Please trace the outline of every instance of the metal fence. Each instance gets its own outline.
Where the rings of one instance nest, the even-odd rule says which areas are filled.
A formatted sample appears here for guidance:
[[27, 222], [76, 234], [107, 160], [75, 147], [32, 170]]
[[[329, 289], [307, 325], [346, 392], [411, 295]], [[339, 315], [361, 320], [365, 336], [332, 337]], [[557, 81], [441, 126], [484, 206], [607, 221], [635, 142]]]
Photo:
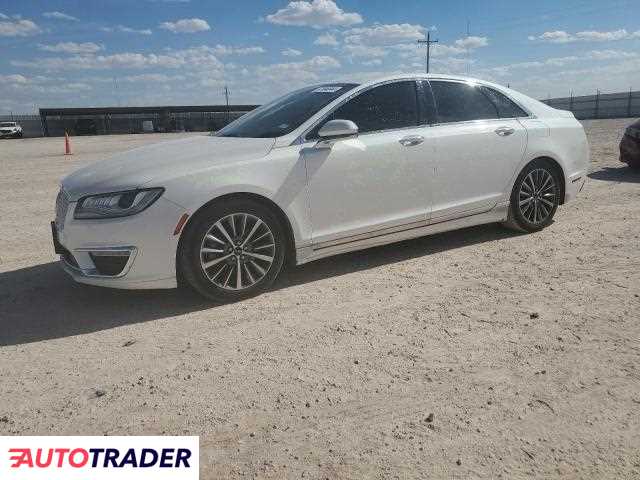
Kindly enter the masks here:
[[596, 119], [617, 118], [640, 117], [640, 91], [632, 91], [620, 93], [602, 94], [598, 91], [595, 95], [583, 96], [574, 96], [544, 100], [543, 102], [554, 108], [572, 111], [577, 119]]

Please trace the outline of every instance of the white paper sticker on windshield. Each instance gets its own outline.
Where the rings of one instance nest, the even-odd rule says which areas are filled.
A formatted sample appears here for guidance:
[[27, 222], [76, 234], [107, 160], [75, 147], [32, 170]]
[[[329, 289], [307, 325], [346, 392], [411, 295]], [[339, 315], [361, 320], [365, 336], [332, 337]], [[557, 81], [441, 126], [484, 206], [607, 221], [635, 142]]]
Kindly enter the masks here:
[[319, 87], [312, 91], [312, 93], [334, 93], [340, 90], [343, 87], [338, 87], [334, 86], [332, 87], [328, 86], [324, 86], [326, 87]]

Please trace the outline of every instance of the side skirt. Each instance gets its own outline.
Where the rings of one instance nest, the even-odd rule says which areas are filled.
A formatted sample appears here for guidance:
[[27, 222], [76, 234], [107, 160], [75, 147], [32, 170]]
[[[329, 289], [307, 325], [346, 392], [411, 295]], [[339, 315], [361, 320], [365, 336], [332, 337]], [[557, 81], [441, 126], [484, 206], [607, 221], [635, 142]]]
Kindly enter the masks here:
[[328, 246], [313, 245], [296, 250], [297, 264], [299, 265], [335, 255], [364, 249], [444, 232], [484, 224], [507, 221], [509, 203], [498, 205], [488, 212], [476, 214], [454, 219], [418, 226], [410, 224], [404, 229], [385, 234], [377, 232], [372, 232], [366, 237], [361, 236], [351, 241], [346, 240], [336, 245]]

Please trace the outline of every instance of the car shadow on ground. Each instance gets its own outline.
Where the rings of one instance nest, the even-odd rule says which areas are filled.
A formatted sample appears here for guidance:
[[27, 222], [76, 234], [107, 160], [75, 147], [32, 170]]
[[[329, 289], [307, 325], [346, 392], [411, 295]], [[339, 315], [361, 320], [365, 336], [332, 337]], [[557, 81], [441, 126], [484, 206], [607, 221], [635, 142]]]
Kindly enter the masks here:
[[640, 183], [640, 170], [636, 169], [632, 169], [627, 166], [620, 167], [606, 167], [588, 174], [588, 177], [592, 179], [612, 182], [635, 183]]
[[[76, 284], [63, 272], [56, 261], [16, 270], [0, 273], [0, 346], [15, 345], [100, 331], [120, 326], [167, 318], [195, 311], [215, 309], [215, 305], [187, 289], [154, 291], [132, 291], [107, 289]], [[494, 224], [464, 229], [341, 255], [297, 267], [292, 267], [283, 273], [271, 290], [278, 290], [376, 267], [449, 250], [502, 239], [518, 234]]]

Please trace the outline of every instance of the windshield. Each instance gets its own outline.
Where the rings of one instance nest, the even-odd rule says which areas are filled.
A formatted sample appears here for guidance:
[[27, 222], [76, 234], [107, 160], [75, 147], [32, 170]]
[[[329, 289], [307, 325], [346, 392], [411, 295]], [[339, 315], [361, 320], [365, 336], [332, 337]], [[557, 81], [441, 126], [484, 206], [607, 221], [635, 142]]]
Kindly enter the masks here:
[[11, 127], [15, 126], [15, 123], [13, 122], [3, 122], [5, 123], [0, 123], [0, 127]]
[[356, 87], [357, 84], [340, 83], [319, 85], [298, 90], [277, 99], [272, 102], [262, 106], [233, 122], [218, 132], [217, 136], [226, 137], [259, 138], [276, 138], [290, 133], [301, 125], [309, 118], [334, 100]]

